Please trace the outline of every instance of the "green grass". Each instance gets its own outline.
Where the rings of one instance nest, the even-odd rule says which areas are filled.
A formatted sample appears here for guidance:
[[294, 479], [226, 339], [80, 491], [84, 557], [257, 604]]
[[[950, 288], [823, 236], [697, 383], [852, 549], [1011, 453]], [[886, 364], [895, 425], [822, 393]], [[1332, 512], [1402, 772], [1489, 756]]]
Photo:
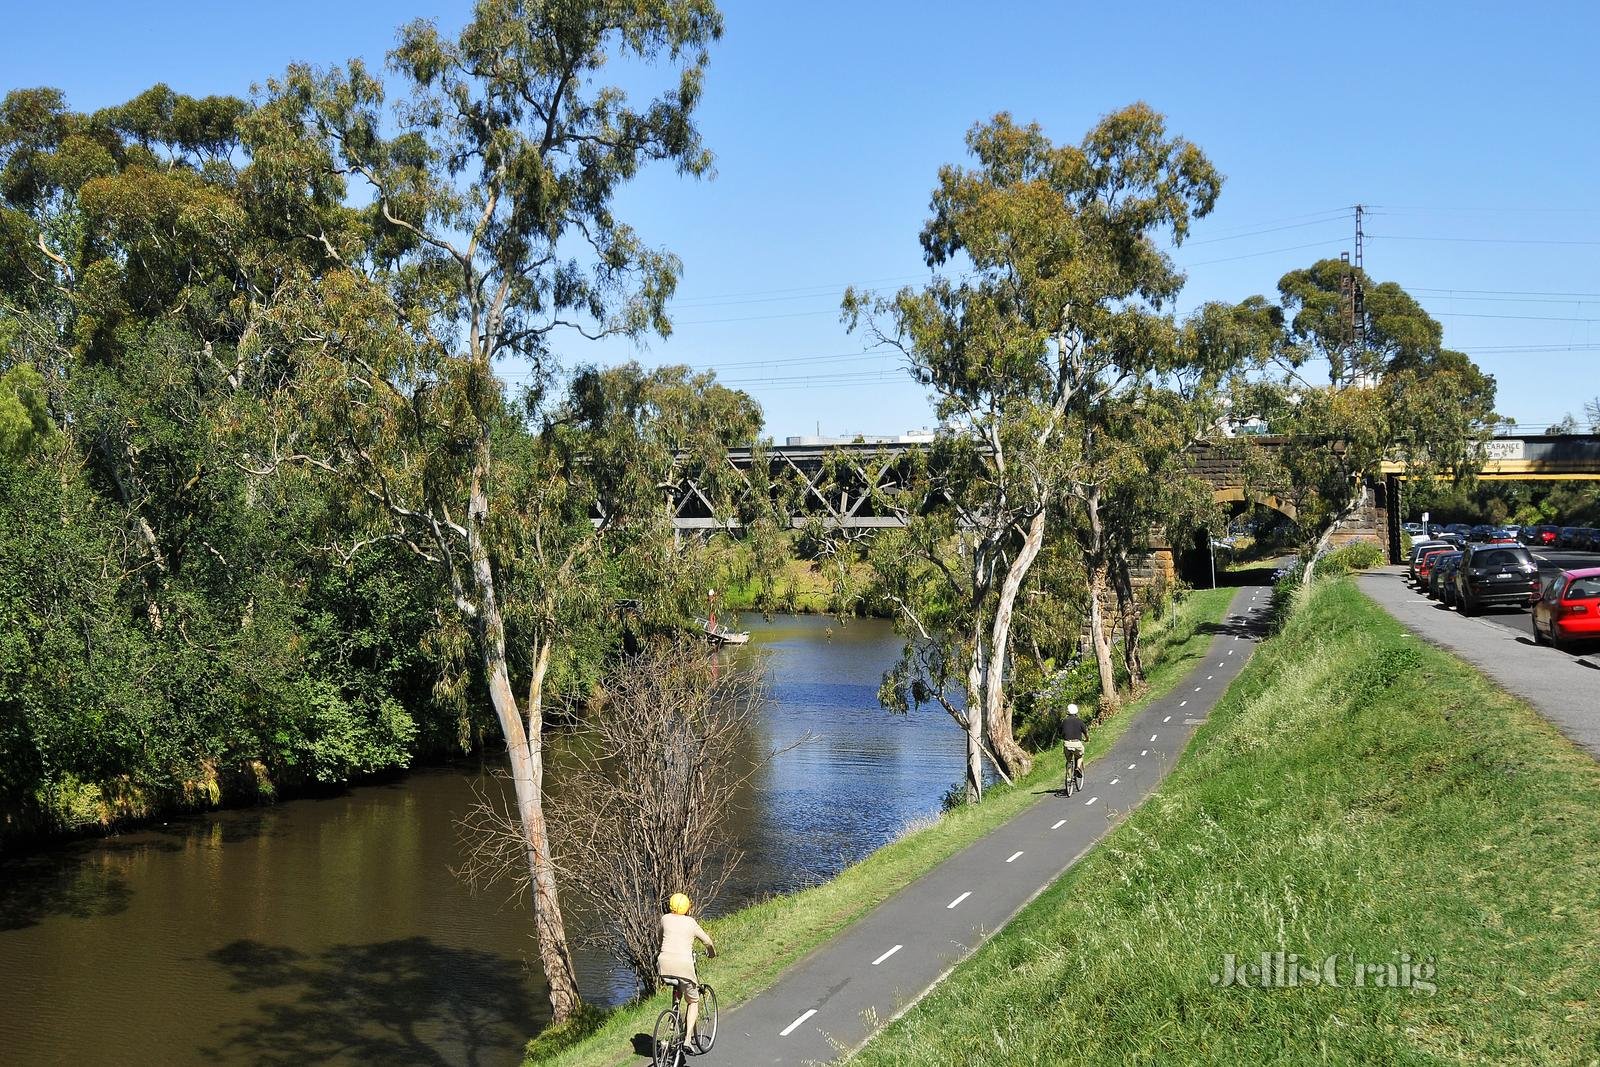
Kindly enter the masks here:
[[[702, 977], [715, 986], [724, 1011], [772, 984], [782, 971], [850, 926], [882, 901], [1014, 815], [1041, 799], [1038, 790], [1055, 785], [1063, 773], [1061, 752], [1055, 748], [1041, 754], [1031, 775], [1012, 786], [990, 789], [981, 805], [961, 807], [881, 848], [825, 884], [755, 904], [708, 924], [721, 952], [715, 961], [701, 964]], [[1192, 592], [1180, 607], [1174, 621], [1152, 625], [1146, 632], [1146, 660], [1151, 666], [1147, 691], [1095, 730], [1087, 758], [1092, 760], [1113, 742], [1142, 704], [1168, 691], [1202, 658], [1212, 637], [1208, 626], [1221, 620], [1234, 590]], [[550, 1031], [529, 1043], [527, 1061], [555, 1067], [605, 1067], [637, 1061], [630, 1053], [634, 1034], [649, 1032], [666, 996], [660, 996], [607, 1013], [591, 1012], [567, 1027]]]
[[[819, 564], [801, 559], [790, 559], [774, 579], [773, 602], [768, 606], [770, 610], [804, 614], [826, 614], [830, 612], [833, 595], [833, 577]], [[725, 579], [722, 607], [737, 611], [759, 611], [760, 582], [754, 579], [735, 580]]]
[[[1457, 659], [1417, 642], [1346, 580], [1317, 585], [1282, 634], [1263, 647], [1223, 699], [1161, 790], [1015, 920], [851, 1060], [862, 1067], [1070, 1063], [1478, 1063], [1596, 1064], [1600, 1050], [1600, 768], [1529, 709]], [[1224, 952], [1252, 958], [1277, 949], [1319, 962], [1338, 953], [1339, 987], [1214, 988]], [[1354, 986], [1349, 961], [1398, 964], [1401, 951], [1434, 964], [1436, 992]]]

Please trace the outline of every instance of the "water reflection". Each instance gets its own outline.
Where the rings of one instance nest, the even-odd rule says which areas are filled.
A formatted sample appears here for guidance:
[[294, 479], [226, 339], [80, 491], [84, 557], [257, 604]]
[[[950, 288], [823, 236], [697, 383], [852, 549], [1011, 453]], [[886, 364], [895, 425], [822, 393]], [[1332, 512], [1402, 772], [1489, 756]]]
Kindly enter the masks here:
[[[75, 843], [38, 855], [0, 861], [0, 986], [7, 994], [0, 1020], [0, 1060], [9, 1063], [159, 1062], [188, 1063], [370, 1062], [516, 1064], [522, 1042], [541, 1025], [549, 1010], [531, 945], [527, 913], [496, 894], [470, 895], [450, 872], [460, 861], [454, 824], [473, 802], [471, 784], [486, 768], [474, 765], [428, 770], [345, 794], [181, 821], [105, 841]], [[815, 739], [756, 767], [742, 792], [730, 838], [745, 855], [715, 910], [821, 881], [891, 838], [909, 820], [936, 810], [942, 793], [961, 778], [961, 736], [941, 710], [894, 717], [879, 708], [875, 691], [899, 644], [883, 622], [781, 617], [745, 620], [753, 641], [729, 657], [764, 674], [771, 699], [748, 739], [751, 759], [811, 735]], [[629, 994], [628, 981], [604, 957], [576, 952], [584, 996], [602, 1002]], [[588, 921], [573, 893], [573, 928]]]

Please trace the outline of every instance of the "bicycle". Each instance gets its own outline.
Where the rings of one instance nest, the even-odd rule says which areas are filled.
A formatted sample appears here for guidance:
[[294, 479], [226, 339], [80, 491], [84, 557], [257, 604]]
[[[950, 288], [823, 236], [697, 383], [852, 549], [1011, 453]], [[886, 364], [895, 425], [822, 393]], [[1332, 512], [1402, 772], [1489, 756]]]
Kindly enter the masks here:
[[683, 1067], [686, 1055], [701, 1055], [711, 1051], [717, 1031], [717, 1004], [715, 992], [709, 984], [699, 983], [700, 1008], [693, 1037], [684, 1032], [685, 1015], [679, 1010], [687, 980], [663, 975], [660, 979], [673, 988], [672, 1006], [658, 1014], [653, 1034], [652, 1051], [652, 1067]]
[[1072, 749], [1066, 749], [1064, 795], [1069, 798], [1077, 791], [1081, 791], [1083, 784], [1082, 754]]

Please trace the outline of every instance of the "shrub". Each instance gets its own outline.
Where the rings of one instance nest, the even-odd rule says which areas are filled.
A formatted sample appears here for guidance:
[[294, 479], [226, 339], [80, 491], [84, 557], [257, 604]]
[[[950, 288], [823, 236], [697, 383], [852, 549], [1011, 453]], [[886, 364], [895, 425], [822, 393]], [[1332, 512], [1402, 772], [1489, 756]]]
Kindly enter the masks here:
[[1362, 570], [1381, 565], [1387, 562], [1387, 553], [1380, 545], [1370, 541], [1353, 541], [1325, 555], [1318, 564], [1319, 575], [1335, 576], [1357, 570]]

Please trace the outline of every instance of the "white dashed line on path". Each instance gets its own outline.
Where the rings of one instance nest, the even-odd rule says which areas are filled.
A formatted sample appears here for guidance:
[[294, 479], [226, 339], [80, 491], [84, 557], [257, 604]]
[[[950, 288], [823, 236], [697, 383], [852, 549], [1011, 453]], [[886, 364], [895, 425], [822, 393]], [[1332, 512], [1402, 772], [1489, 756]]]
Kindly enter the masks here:
[[780, 1032], [780, 1036], [787, 1037], [816, 1013], [816, 1009], [809, 1009], [790, 1024], [790, 1025]]
[[1200, 692], [1202, 691], [1202, 687], [1197, 686], [1194, 691], [1196, 692]]
[[1171, 722], [1170, 721], [1172, 717], [1173, 716], [1169, 715], [1163, 718], [1163, 723]]
[[877, 966], [899, 951], [904, 946], [897, 944], [874, 960], [871, 965]]
[[1141, 757], [1148, 756], [1148, 749], [1145, 749], [1140, 752]]
[[963, 893], [946, 906], [947, 910], [952, 909], [956, 907], [971, 895], [970, 891]]
[[1056, 822], [1051, 828], [1053, 830], [1059, 829], [1065, 822], [1067, 820], [1063, 819]]
[[1214, 675], [1208, 675], [1206, 680], [1212, 680], [1214, 679]]
[[1150, 741], [1153, 742], [1158, 738], [1158, 734], [1154, 733], [1151, 736]]
[[1184, 700], [1180, 702], [1179, 708], [1186, 707], [1188, 701]]
[[1112, 778], [1109, 783], [1111, 785], [1117, 785], [1121, 778]]
[[1095, 803], [1098, 799], [1098, 797], [1094, 797], [1087, 800], [1085, 806], [1089, 806]]
[[1130, 763], [1127, 769], [1131, 770], [1136, 768], [1136, 763]]
[[1009, 864], [1013, 862], [1025, 853], [1022, 851], [1018, 851], [1010, 856], [1005, 862]]

